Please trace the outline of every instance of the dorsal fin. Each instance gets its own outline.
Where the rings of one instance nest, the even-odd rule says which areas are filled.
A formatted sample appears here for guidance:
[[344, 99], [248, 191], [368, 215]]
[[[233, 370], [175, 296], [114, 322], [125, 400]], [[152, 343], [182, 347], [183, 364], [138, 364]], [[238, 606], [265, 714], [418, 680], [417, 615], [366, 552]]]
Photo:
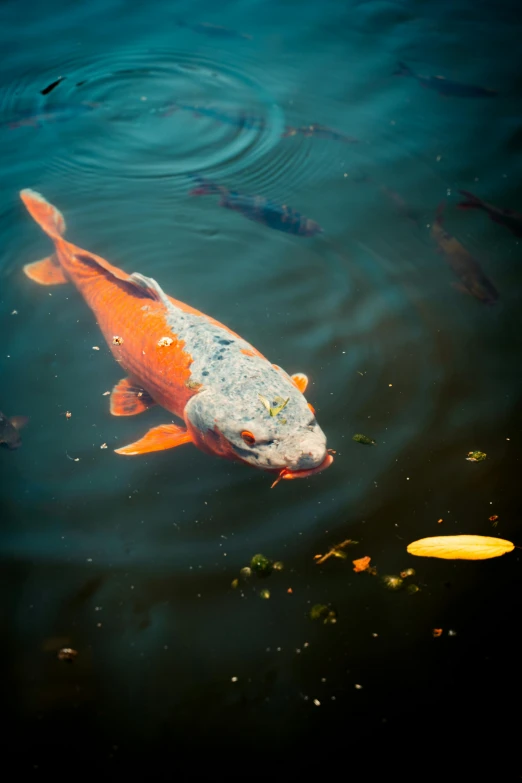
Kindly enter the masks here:
[[134, 273], [129, 276], [128, 280], [146, 291], [150, 297], [168, 306], [171, 304], [168, 297], [158, 283], [153, 279], [145, 276], [139, 273]]
[[103, 270], [112, 276], [113, 278], [126, 284], [134, 295], [154, 300], [166, 305], [170, 305], [169, 299], [157, 282], [138, 273], [129, 274], [111, 264], [104, 259], [88, 252], [82, 250], [74, 252], [74, 257], [83, 264], [99, 270]]

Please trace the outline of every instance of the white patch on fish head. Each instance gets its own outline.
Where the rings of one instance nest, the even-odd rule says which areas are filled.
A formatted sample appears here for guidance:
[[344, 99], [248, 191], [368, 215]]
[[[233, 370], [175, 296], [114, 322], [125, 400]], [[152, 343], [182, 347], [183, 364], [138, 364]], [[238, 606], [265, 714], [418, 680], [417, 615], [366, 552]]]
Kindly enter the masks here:
[[[196, 395], [188, 402], [184, 413], [187, 424], [202, 436], [206, 447], [210, 450], [223, 455], [223, 445], [228, 443], [229, 455], [261, 469], [279, 471], [286, 468], [292, 471], [311, 470], [322, 464], [327, 456], [326, 437], [318, 424], [303, 395], [285, 375], [274, 371], [266, 374], [259, 374], [229, 388], [226, 393], [219, 389], [207, 389]], [[275, 409], [288, 399], [286, 404], [278, 414], [271, 416], [260, 395]]]

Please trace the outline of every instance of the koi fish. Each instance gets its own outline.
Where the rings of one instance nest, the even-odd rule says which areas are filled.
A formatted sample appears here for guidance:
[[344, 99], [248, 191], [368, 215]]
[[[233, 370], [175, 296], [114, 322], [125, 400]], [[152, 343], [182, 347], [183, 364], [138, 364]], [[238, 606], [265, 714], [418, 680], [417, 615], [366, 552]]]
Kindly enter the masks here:
[[219, 109], [208, 106], [194, 105], [174, 102], [164, 107], [153, 111], [163, 117], [170, 116], [179, 110], [185, 111], [193, 113], [195, 117], [206, 117], [217, 121], [224, 124], [228, 124], [237, 127], [252, 129], [255, 128], [263, 128], [265, 123], [264, 118], [248, 115], [242, 112], [238, 114], [233, 114]]
[[256, 222], [264, 224], [274, 229], [297, 235], [310, 237], [322, 232], [322, 227], [316, 222], [304, 216], [286, 205], [280, 205], [263, 197], [244, 194], [229, 190], [224, 187], [208, 181], [200, 177], [192, 177], [200, 184], [189, 193], [193, 196], [220, 194], [221, 198], [219, 205], [226, 208], [240, 213], [247, 218]]
[[282, 134], [282, 137], [289, 137], [297, 135], [301, 135], [305, 137], [311, 137], [345, 142], [346, 143], [358, 143], [358, 139], [344, 134], [326, 126], [318, 124], [313, 124], [311, 125], [298, 127], [290, 126], [286, 126]]
[[17, 119], [1, 123], [0, 127], [7, 127], [11, 129], [15, 129], [23, 127], [40, 127], [48, 123], [68, 121], [84, 114], [100, 106], [102, 104], [88, 102], [84, 102], [80, 104], [69, 106], [58, 106], [48, 111], [37, 113], [24, 113], [19, 115]]
[[455, 81], [449, 80], [442, 76], [424, 76], [414, 73], [412, 69], [403, 62], [399, 62], [398, 67], [393, 75], [409, 76], [415, 78], [424, 87], [435, 91], [444, 96], [453, 97], [471, 98], [476, 97], [492, 97], [498, 95], [497, 91], [479, 86], [463, 84]]
[[26, 416], [15, 416], [8, 418], [0, 411], [0, 445], [12, 450], [18, 448], [21, 444], [21, 438], [19, 432], [19, 430], [27, 424], [29, 420]]
[[194, 32], [204, 34], [210, 37], [231, 39], [238, 38], [251, 40], [252, 36], [248, 34], [237, 31], [221, 26], [205, 22], [192, 25], [188, 24], [182, 20], [177, 22], [178, 26], [187, 28]]
[[24, 272], [32, 280], [43, 285], [73, 283], [91, 309], [113, 355], [127, 375], [113, 388], [110, 399], [111, 414], [118, 416], [131, 416], [144, 412], [156, 403], [184, 422], [184, 426], [172, 423], [153, 427], [141, 439], [114, 451], [124, 455], [136, 455], [170, 449], [190, 442], [205, 453], [242, 462], [264, 470], [277, 472], [276, 481], [306, 477], [325, 469], [334, 461], [326, 446], [326, 438], [304, 396], [308, 379], [301, 373], [290, 375], [269, 361], [250, 344], [218, 321], [167, 295], [156, 281], [137, 273], [129, 274], [100, 257], [70, 243], [64, 239], [65, 223], [62, 214], [34, 190], [22, 190], [20, 195], [28, 211], [54, 243], [54, 254], [44, 259], [24, 266]]
[[510, 230], [515, 236], [522, 237], [522, 214], [508, 208], [500, 208], [484, 201], [478, 197], [467, 191], [462, 190], [458, 191], [467, 199], [458, 203], [457, 207], [461, 209], [481, 209], [487, 213], [492, 221], [504, 226]]
[[431, 231], [432, 236], [437, 243], [440, 249], [445, 255], [450, 266], [461, 282], [452, 284], [457, 290], [470, 294], [485, 304], [494, 304], [498, 299], [499, 295], [493, 284], [487, 277], [478, 263], [458, 240], [447, 233], [443, 228], [443, 221], [444, 201], [437, 208], [436, 218]]

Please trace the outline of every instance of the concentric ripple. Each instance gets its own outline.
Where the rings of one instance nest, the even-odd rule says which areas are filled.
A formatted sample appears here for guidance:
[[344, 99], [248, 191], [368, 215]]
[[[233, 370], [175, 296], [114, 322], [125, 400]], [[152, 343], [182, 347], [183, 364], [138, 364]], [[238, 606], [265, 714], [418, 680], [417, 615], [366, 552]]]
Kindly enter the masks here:
[[[225, 168], [235, 172], [247, 168], [252, 161], [263, 157], [279, 138], [284, 124], [282, 114], [258, 79], [245, 73], [243, 68], [220, 64], [207, 57], [156, 50], [119, 53], [116, 60], [108, 58], [87, 64], [77, 64], [73, 74], [48, 96], [45, 110], [50, 112], [57, 105], [79, 109], [76, 121], [55, 124], [55, 131], [61, 141], [48, 165], [70, 179], [82, 177], [141, 179], [175, 178], [196, 171]], [[79, 107], [89, 107], [89, 111], [82, 112]], [[186, 179], [180, 179], [186, 189]]]

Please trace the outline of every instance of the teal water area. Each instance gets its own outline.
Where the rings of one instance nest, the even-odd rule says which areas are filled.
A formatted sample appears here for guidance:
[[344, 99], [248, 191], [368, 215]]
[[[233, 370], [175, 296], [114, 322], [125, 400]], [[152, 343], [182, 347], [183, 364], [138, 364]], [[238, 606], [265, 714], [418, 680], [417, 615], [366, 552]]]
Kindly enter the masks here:
[[[417, 774], [424, 764], [449, 776], [451, 747], [472, 768], [507, 747], [498, 763], [515, 764], [511, 714], [520, 698], [518, 648], [521, 602], [520, 551], [477, 563], [412, 557], [405, 547], [417, 538], [463, 533], [498, 536], [520, 545], [522, 240], [480, 210], [458, 210], [461, 188], [493, 204], [522, 212], [521, 21], [516, 4], [405, 2], [183, 2], [106, 0], [75, 4], [52, 0], [42, 3], [1, 2], [0, 143], [0, 329], [1, 412], [29, 416], [18, 450], [0, 449], [0, 554], [5, 754], [19, 771], [154, 770], [159, 763], [184, 780], [206, 764], [245, 775], [277, 776], [277, 759], [288, 758], [294, 771], [318, 765], [324, 776], [341, 760], [346, 774], [356, 764], [410, 773], [411, 746], [420, 747]], [[69, 240], [120, 267], [155, 278], [168, 293], [226, 324], [289, 373], [304, 372], [311, 378], [307, 396], [336, 456], [332, 466], [319, 475], [270, 487], [272, 475], [206, 455], [189, 445], [132, 459], [113, 452], [172, 417], [159, 407], [137, 417], [111, 417], [106, 395], [122, 376], [87, 306], [73, 286], [40, 287], [23, 276], [22, 265], [48, 255], [52, 245], [26, 212], [17, 194], [33, 187], [63, 211]], [[190, 197], [195, 176], [290, 207], [322, 225], [324, 233], [306, 238], [279, 231], [220, 206], [217, 196]], [[492, 306], [451, 286], [459, 280], [431, 236], [437, 205], [445, 200], [444, 228], [469, 251], [499, 293]], [[495, 97], [444, 97], [412, 77], [393, 75], [400, 60], [421, 74], [494, 89]], [[284, 571], [230, 586], [254, 553], [284, 562]], [[345, 559], [313, 560], [346, 538], [355, 540]], [[334, 625], [309, 618], [314, 604], [331, 605], [338, 616]], [[388, 590], [381, 577], [415, 568], [400, 591]], [[284, 131], [319, 124], [358, 142], [311, 133]], [[351, 560], [369, 555], [378, 575], [354, 572]], [[73, 663], [58, 660], [57, 651], [66, 646], [78, 651]], [[480, 464], [465, 460], [471, 449], [488, 454]], [[356, 432], [376, 440], [374, 447], [352, 441]]]

